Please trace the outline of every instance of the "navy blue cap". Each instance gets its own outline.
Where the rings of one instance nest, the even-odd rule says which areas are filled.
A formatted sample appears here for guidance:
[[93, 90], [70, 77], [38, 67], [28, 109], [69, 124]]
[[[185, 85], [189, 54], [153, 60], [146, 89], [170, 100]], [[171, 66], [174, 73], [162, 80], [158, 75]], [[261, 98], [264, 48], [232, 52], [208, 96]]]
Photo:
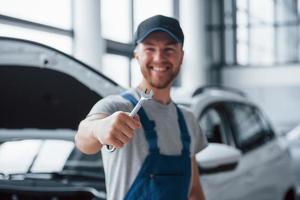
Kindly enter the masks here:
[[184, 40], [184, 35], [179, 23], [175, 18], [168, 17], [161, 15], [156, 15], [145, 20], [139, 24], [135, 33], [134, 38], [135, 45], [136, 45], [141, 42], [151, 33], [157, 31], [162, 31], [167, 33], [174, 39], [179, 43], [183, 44]]

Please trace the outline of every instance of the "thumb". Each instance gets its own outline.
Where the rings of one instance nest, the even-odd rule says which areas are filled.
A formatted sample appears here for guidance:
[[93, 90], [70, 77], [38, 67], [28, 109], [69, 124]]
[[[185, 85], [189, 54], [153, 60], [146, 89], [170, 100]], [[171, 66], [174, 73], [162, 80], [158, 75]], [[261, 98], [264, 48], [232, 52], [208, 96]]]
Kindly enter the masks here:
[[142, 127], [141, 120], [140, 122], [140, 117], [137, 115], [135, 115], [132, 117], [136, 124], [140, 127]]

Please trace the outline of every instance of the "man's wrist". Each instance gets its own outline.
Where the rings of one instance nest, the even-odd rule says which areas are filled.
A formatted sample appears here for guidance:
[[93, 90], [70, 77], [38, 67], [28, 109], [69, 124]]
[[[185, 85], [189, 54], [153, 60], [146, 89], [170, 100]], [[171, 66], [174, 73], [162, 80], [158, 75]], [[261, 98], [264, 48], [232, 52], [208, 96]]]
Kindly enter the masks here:
[[94, 120], [90, 123], [92, 123], [91, 129], [90, 134], [91, 132], [91, 136], [95, 142], [99, 143], [101, 146], [105, 144], [101, 141], [101, 140], [98, 135], [99, 133], [98, 134], [98, 129], [99, 123], [102, 123], [98, 121], [100, 120]]

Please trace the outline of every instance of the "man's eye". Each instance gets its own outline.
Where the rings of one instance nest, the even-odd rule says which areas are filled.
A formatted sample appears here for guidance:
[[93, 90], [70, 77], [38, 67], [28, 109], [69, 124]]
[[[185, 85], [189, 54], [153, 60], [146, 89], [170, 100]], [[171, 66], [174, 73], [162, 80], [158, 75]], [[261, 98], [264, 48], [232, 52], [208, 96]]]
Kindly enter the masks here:
[[175, 52], [175, 49], [173, 48], [166, 48], [165, 51], [170, 53]]
[[153, 48], [146, 48], [145, 51], [148, 52], [154, 52], [156, 50]]

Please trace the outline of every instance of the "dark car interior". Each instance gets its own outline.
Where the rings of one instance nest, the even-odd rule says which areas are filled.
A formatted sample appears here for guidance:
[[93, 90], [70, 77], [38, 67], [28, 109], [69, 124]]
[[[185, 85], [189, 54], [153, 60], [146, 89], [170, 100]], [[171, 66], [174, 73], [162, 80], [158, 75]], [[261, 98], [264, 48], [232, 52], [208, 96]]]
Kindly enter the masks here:
[[66, 128], [77, 129], [78, 124], [85, 116], [94, 103], [98, 101], [101, 97], [96, 93], [85, 86], [73, 77], [63, 73], [49, 69], [33, 67], [15, 66], [1, 66], [0, 71], [0, 89], [1, 93], [0, 104], [0, 127], [12, 129], [21, 128], [30, 128], [30, 127], [46, 129], [61, 128]]

